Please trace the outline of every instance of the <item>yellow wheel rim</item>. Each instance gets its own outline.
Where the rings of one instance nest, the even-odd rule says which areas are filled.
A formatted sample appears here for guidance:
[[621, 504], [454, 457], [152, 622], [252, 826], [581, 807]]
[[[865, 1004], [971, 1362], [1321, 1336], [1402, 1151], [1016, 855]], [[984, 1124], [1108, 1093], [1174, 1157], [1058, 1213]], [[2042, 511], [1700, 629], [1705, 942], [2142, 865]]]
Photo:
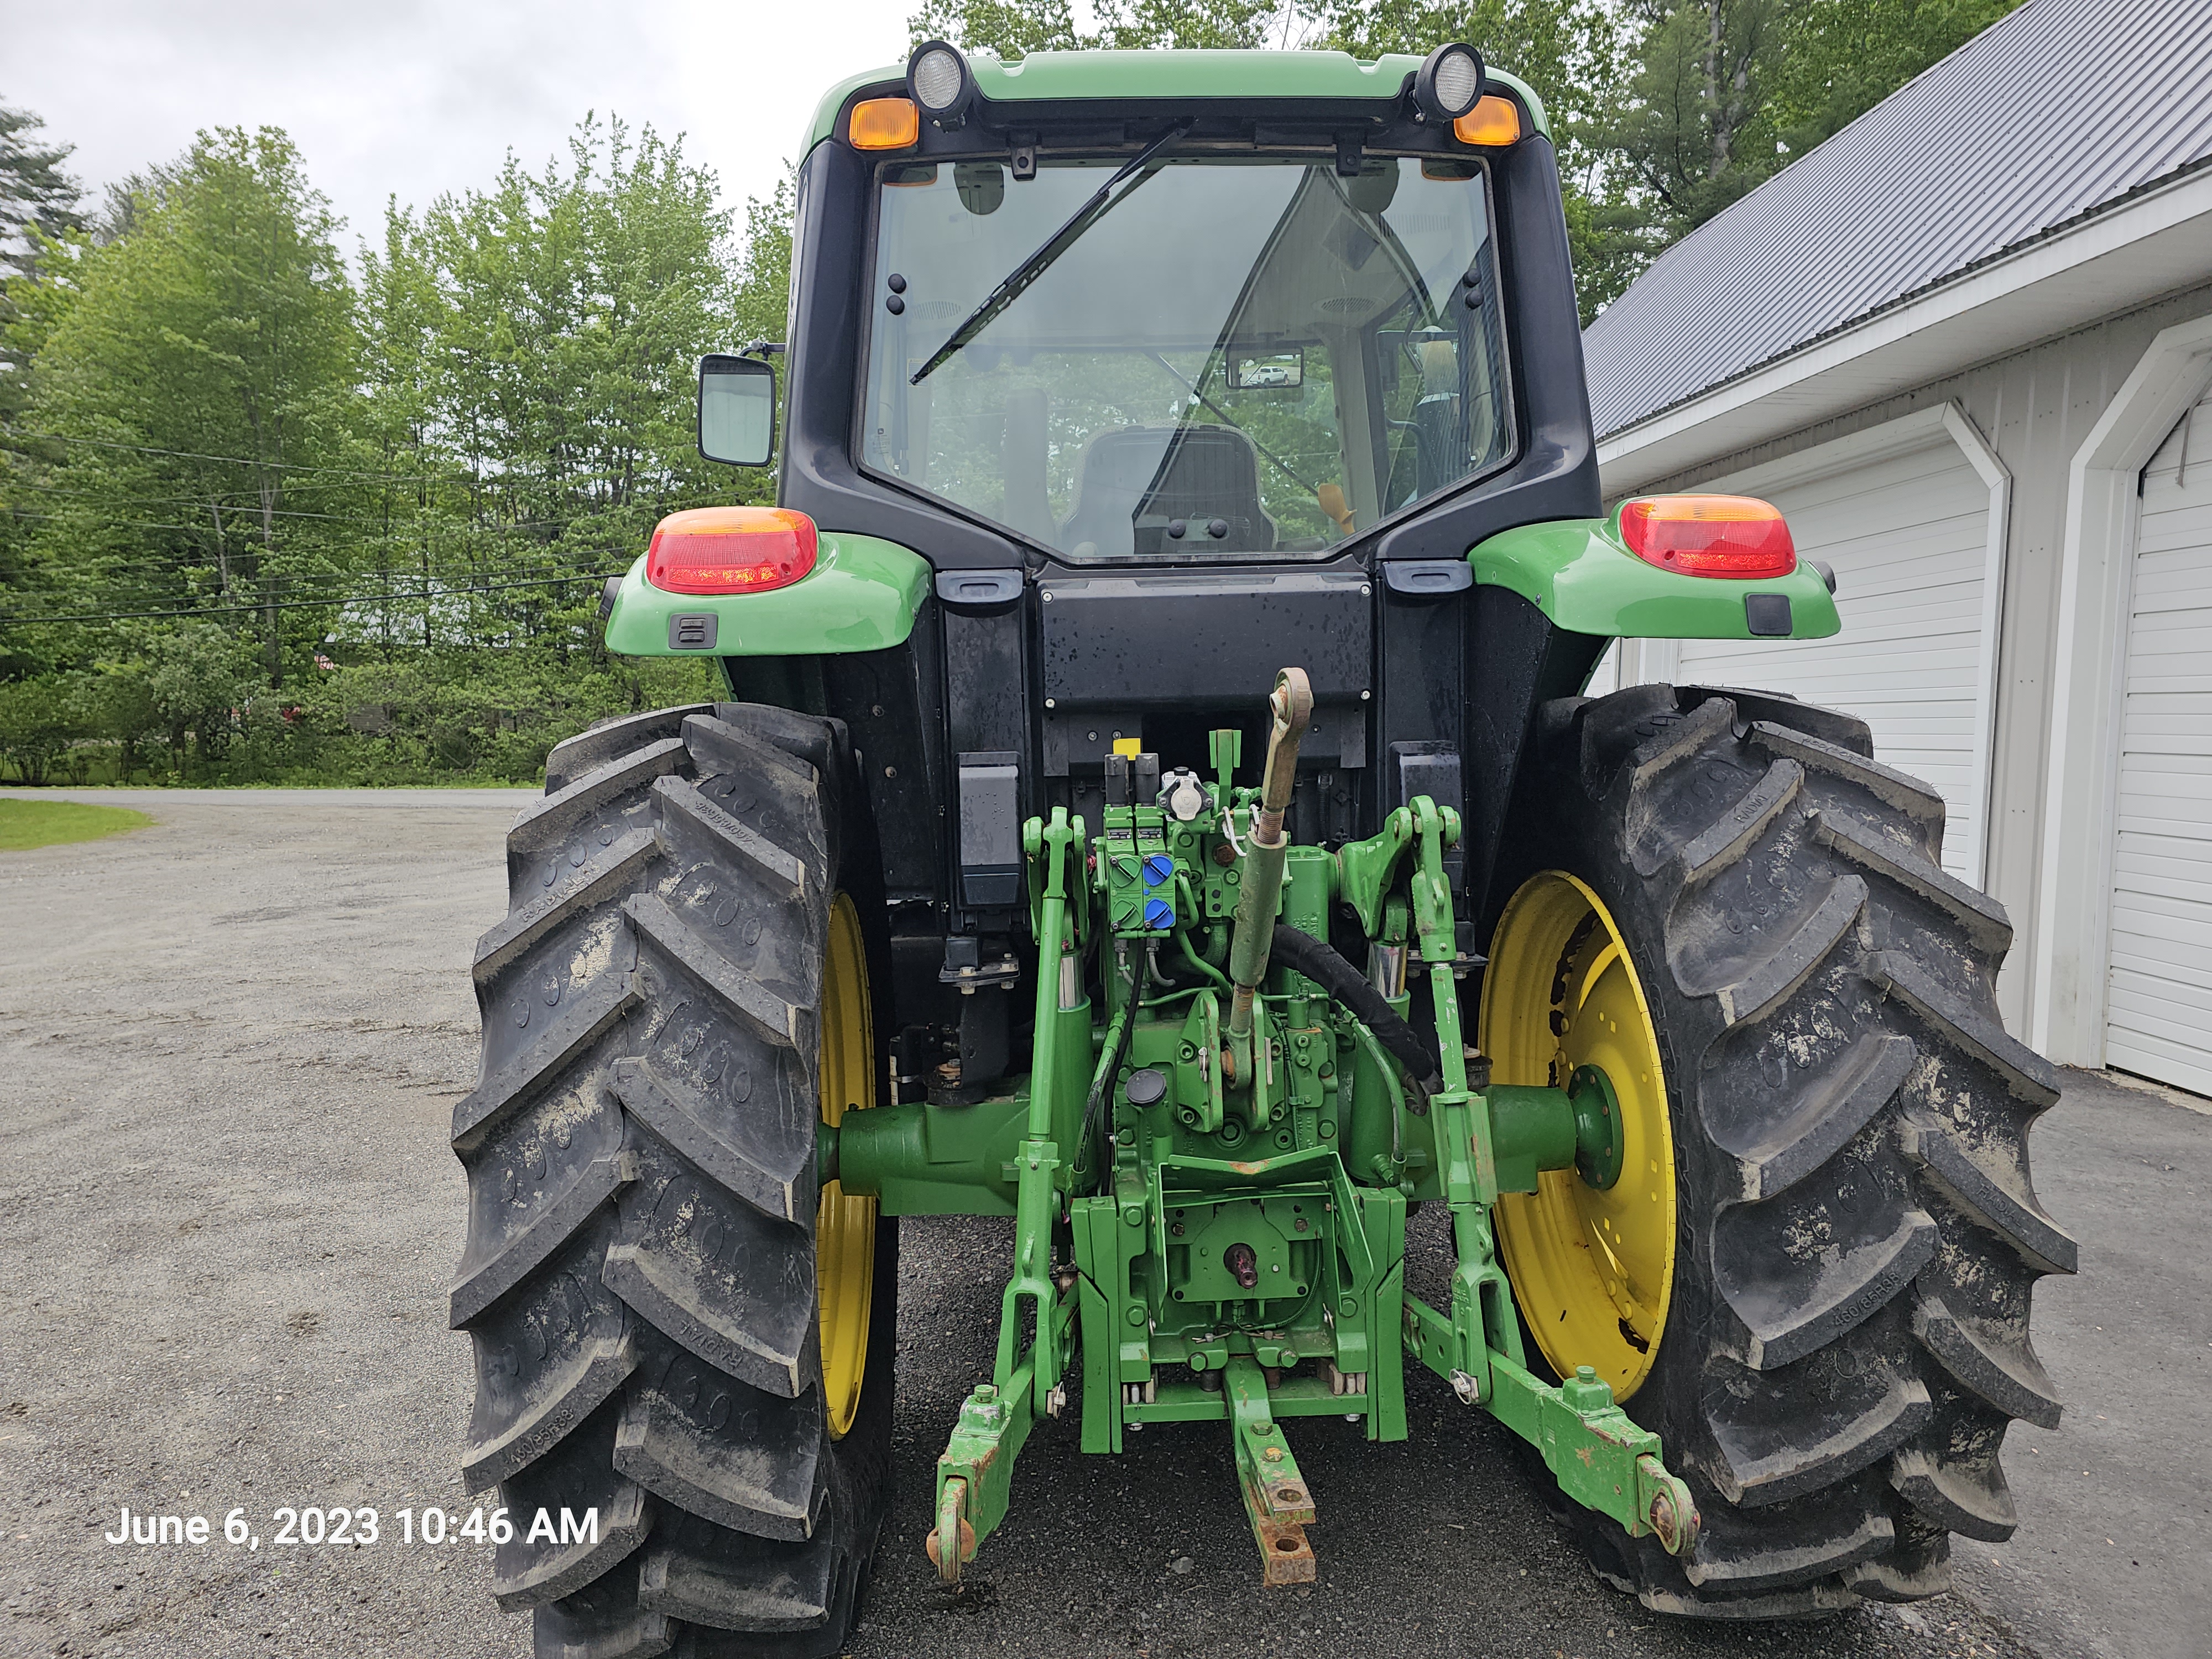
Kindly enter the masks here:
[[1576, 1067], [1592, 1064], [1603, 1069], [1619, 1099], [1623, 1137], [1622, 1173], [1609, 1190], [1591, 1188], [1573, 1168], [1543, 1172], [1535, 1194], [1501, 1194], [1497, 1212], [1501, 1253], [1521, 1310], [1553, 1370], [1564, 1377], [1587, 1364], [1624, 1400], [1643, 1382], [1655, 1360], [1670, 1299], [1675, 1249], [1675, 1181], [1665, 1078], [1650, 1012], [1622, 935], [1603, 903], [1583, 882], [1556, 870], [1534, 877], [1512, 896], [1499, 921], [1484, 981], [1480, 1032], [1498, 1084], [1565, 1087]]
[[[816, 1231], [824, 1404], [833, 1437], [842, 1437], [850, 1428], [857, 1411], [865, 1376], [870, 1326], [878, 1204], [875, 1198], [847, 1196], [837, 1181], [822, 1186]], [[864, 943], [858, 914], [848, 895], [839, 894], [830, 912], [821, 1004], [820, 1112], [823, 1121], [835, 1127], [846, 1112], [877, 1104], [872, 1019]]]

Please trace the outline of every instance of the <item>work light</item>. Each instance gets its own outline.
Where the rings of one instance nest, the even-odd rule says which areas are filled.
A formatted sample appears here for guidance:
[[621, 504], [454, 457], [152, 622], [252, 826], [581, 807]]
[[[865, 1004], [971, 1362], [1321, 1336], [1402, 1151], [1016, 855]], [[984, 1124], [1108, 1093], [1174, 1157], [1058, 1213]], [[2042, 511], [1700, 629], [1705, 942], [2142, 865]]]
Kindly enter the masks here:
[[1414, 78], [1415, 103], [1425, 115], [1434, 121], [1452, 122], [1472, 111], [1481, 97], [1485, 76], [1483, 62], [1474, 48], [1463, 43], [1452, 43], [1438, 47], [1427, 57]]
[[963, 54], [946, 42], [934, 40], [923, 43], [910, 57], [908, 75], [908, 90], [915, 102], [941, 127], [958, 126], [973, 91], [973, 78]]

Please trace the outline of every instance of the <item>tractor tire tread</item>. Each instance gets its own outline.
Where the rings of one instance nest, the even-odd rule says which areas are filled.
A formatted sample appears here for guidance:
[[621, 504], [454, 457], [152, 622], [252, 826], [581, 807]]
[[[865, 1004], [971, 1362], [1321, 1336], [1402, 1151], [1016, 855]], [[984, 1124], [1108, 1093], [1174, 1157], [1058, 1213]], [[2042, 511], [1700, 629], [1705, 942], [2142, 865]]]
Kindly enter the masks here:
[[1818, 1616], [1871, 1600], [1912, 1600], [1948, 1588], [1949, 1533], [1995, 1539], [2014, 1524], [1997, 1456], [2009, 1420], [2055, 1424], [2060, 1403], [2027, 1339], [2029, 1289], [2042, 1273], [2073, 1271], [2079, 1252], [2034, 1199], [2026, 1137], [2058, 1091], [2054, 1069], [2002, 1030], [1995, 975], [2013, 934], [2003, 908], [1942, 867], [1944, 802], [1932, 788], [1879, 762], [1863, 722], [1771, 694], [1648, 685], [1539, 710], [1518, 799], [1538, 802], [1508, 838], [1492, 903], [1544, 869], [1565, 869], [1595, 890], [1622, 927], [1654, 1016], [1670, 1087], [1679, 1217], [1674, 1289], [1653, 1370], [1626, 1408], [1662, 1436], [1669, 1468], [1688, 1481], [1708, 1523], [1686, 1565], [1582, 1510], [1569, 1516], [1595, 1569], [1656, 1610], [1723, 1620]]
[[850, 887], [866, 930], [884, 926], [864, 786], [844, 726], [832, 720], [726, 702], [654, 711], [580, 733], [549, 756], [547, 794], [520, 815], [508, 837], [509, 915], [479, 939], [474, 973], [485, 1034], [480, 1081], [454, 1109], [452, 1142], [470, 1178], [470, 1235], [449, 1299], [453, 1323], [472, 1337], [478, 1381], [463, 1473], [471, 1492], [498, 1485], [511, 1510], [599, 1509], [597, 1538], [518, 1539], [495, 1553], [492, 1591], [503, 1608], [532, 1610], [537, 1659], [610, 1659], [725, 1646], [815, 1659], [848, 1648], [888, 1487], [896, 1224], [878, 1223], [876, 1304], [860, 1416], [842, 1440], [830, 1438], [823, 1398], [814, 1242], [820, 1000], [832, 902]]
[[684, 718], [709, 710], [713, 705], [701, 704], [659, 709], [602, 722], [555, 745], [547, 756], [545, 795], [558, 795], [576, 780], [618, 757], [626, 757], [679, 734]]
[[1916, 1298], [1911, 1322], [1917, 1340], [1936, 1357], [1957, 1388], [1979, 1396], [1991, 1409], [2050, 1431], [2057, 1429], [2063, 1409], [2056, 1388], [2025, 1338], [2013, 1346], [1989, 1339], [1952, 1314], [1939, 1294], [1923, 1286]]
[[1739, 1276], [1729, 1270], [1768, 1255], [1767, 1251], [1730, 1250], [1725, 1231], [1716, 1237], [1718, 1285], [1748, 1334], [1747, 1358], [1754, 1370], [1771, 1370], [1804, 1358], [1847, 1334], [1887, 1305], [1911, 1285], [1938, 1247], [1938, 1230], [1933, 1217], [1917, 1209], [1905, 1211], [1886, 1236], [1854, 1241], [1815, 1273], [1782, 1279], [1792, 1292], [1786, 1305], [1761, 1307], [1756, 1297], [1756, 1286], [1774, 1282], [1771, 1277]]
[[635, 789], [691, 764], [688, 750], [680, 737], [669, 736], [633, 752], [618, 755], [571, 781], [559, 793], [550, 793], [525, 808], [510, 828], [508, 836], [510, 866], [555, 845], [609, 805], [629, 797]]
[[2056, 1103], [2059, 1093], [2057, 1073], [2051, 1063], [2005, 1031], [1993, 1009], [1984, 1010], [1942, 984], [1917, 961], [1898, 951], [1877, 952], [1869, 963], [1868, 978], [1914, 1011], [1932, 1034], [1997, 1073], [2016, 1101], [2038, 1113]]
[[1795, 1109], [1778, 1121], [1759, 1125], [1749, 1145], [1717, 1130], [1715, 1141], [1740, 1158], [1744, 1176], [1744, 1199], [1753, 1201], [1775, 1198], [1814, 1171], [1852, 1140], [1889, 1102], [1911, 1067], [1917, 1051], [1910, 1037], [1871, 1032], [1859, 1037], [1800, 1093]]
[[1960, 928], [1979, 951], [1999, 957], [2009, 949], [2014, 933], [2007, 911], [2000, 902], [1948, 873], [1901, 839], [1883, 836], [1850, 811], [1824, 811], [1813, 820], [1814, 837], [1824, 847], [1858, 866], [1863, 872], [1885, 878], [1933, 908]]
[[1855, 786], [1872, 799], [1903, 815], [1933, 835], [1932, 852], [1938, 853], [1948, 809], [1941, 794], [1923, 781], [1846, 748], [1770, 720], [1753, 721], [1749, 731], [1751, 745], [1771, 757], [1794, 759], [1809, 772], [1820, 772], [1838, 781]]
[[479, 985], [493, 978], [579, 913], [596, 907], [610, 895], [635, 883], [646, 864], [661, 854], [659, 838], [652, 830], [640, 829], [623, 833], [576, 868], [572, 878], [557, 880], [547, 891], [517, 906], [501, 923], [480, 936], [471, 973]]
[[1740, 1595], [1789, 1589], [1832, 1577], [1890, 1549], [1894, 1539], [1894, 1527], [1887, 1514], [1875, 1509], [1849, 1516], [1839, 1532], [1814, 1531], [1778, 1539], [1770, 1524], [1743, 1526], [1733, 1538], [1717, 1526], [1710, 1530], [1685, 1576], [1698, 1588]]
[[2017, 1516], [2000, 1466], [1992, 1462], [1981, 1468], [1948, 1463], [1918, 1448], [1900, 1450], [1892, 1464], [1891, 1483], [1926, 1518], [1950, 1531], [1989, 1542], [2004, 1542], [2017, 1528]]
[[1727, 817], [1707, 827], [1686, 843], [1679, 854], [1684, 883], [1693, 884], [1707, 879], [1745, 855], [1751, 845], [1796, 798], [1803, 784], [1803, 770], [1795, 761], [1781, 760], [1774, 763]]

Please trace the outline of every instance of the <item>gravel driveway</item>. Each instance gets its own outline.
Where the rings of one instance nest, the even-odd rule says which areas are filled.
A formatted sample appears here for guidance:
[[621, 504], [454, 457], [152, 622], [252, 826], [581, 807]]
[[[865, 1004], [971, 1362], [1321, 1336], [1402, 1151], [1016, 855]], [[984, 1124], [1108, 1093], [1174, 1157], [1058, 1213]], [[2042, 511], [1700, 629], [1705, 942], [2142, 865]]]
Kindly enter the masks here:
[[[484, 1544], [422, 1541], [415, 1516], [471, 1510], [453, 1468], [471, 1395], [465, 1340], [446, 1330], [445, 1290], [461, 1243], [463, 1177], [445, 1142], [451, 1105], [475, 1080], [477, 1021], [466, 966], [472, 941], [501, 911], [501, 836], [526, 797], [517, 792], [98, 792], [82, 797], [151, 811], [154, 829], [0, 859], [0, 1653], [30, 1655], [512, 1655], [527, 1650], [527, 1625], [493, 1609]], [[2212, 1191], [2212, 1118], [2085, 1074], [2069, 1074], [2067, 1097], [2036, 1132], [2037, 1177], [2047, 1207], [2081, 1238], [2084, 1276], [2039, 1289], [2037, 1343], [2070, 1405], [2057, 1434], [2016, 1426], [2006, 1461], [2026, 1525], [2008, 1546], [1960, 1543], [1961, 1592], [1909, 1610], [1874, 1609], [1808, 1628], [1710, 1629], [1662, 1621], [1597, 1583], [1552, 1525], [1503, 1432], [1417, 1369], [1408, 1374], [1414, 1441], [1373, 1449], [1343, 1424], [1300, 1424], [1297, 1452], [1320, 1504], [1321, 1585], [1296, 1594], [1261, 1591], [1223, 1434], [1198, 1425], [1154, 1427], [1121, 1460], [1079, 1456], [1073, 1418], [1040, 1428], [1022, 1459], [1014, 1512], [959, 1596], [942, 1593], [921, 1552], [933, 1465], [958, 1398], [986, 1370], [1009, 1234], [997, 1223], [908, 1221], [901, 1279], [900, 1492], [858, 1652], [865, 1656], [1218, 1655], [1772, 1656], [1978, 1655], [2177, 1659], [2212, 1650], [2212, 1503], [2185, 1431], [2185, 1407], [2212, 1394], [2212, 1267], [2196, 1243]], [[376, 1510], [375, 1541], [280, 1542], [281, 1508]], [[107, 1543], [123, 1510], [208, 1521], [207, 1542]], [[230, 1512], [258, 1547], [224, 1541]]]

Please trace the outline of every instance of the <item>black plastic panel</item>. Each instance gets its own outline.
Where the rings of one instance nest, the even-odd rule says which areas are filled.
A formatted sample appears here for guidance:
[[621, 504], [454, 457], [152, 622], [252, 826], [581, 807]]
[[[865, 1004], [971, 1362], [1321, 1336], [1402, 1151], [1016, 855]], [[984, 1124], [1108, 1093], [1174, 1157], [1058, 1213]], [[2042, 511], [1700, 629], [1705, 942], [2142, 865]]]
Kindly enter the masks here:
[[962, 902], [973, 908], [1008, 907], [1019, 902], [1023, 869], [1019, 807], [1021, 756], [1012, 751], [962, 752], [958, 757], [959, 854]]
[[1358, 702], [1372, 685], [1372, 608], [1368, 578], [1356, 570], [1247, 571], [1180, 572], [1146, 575], [1054, 575], [1041, 608], [1043, 692], [1057, 710], [1244, 708], [1266, 696], [1278, 669], [1292, 665], [1305, 669], [1317, 702]]

